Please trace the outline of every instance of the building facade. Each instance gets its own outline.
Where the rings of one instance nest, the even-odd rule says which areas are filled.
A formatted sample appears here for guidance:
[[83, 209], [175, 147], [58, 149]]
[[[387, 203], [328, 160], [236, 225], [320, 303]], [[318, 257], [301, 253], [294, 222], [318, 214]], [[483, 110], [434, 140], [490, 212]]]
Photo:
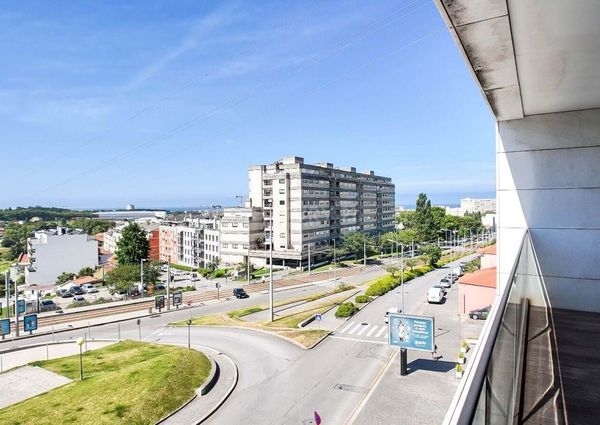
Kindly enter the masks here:
[[[265, 225], [262, 208], [252, 207], [246, 208], [225, 208], [221, 220], [221, 226], [220, 230], [221, 238], [221, 259], [224, 264], [237, 264], [246, 262], [251, 255], [251, 252], [255, 252], [263, 247]], [[264, 256], [259, 257], [261, 258], [249, 259], [254, 264], [260, 263], [263, 264]]]
[[346, 233], [356, 231], [375, 234], [394, 230], [395, 188], [390, 178], [375, 175], [373, 171], [357, 172], [355, 168], [339, 169], [328, 163], [312, 165], [305, 164], [302, 157], [289, 157], [268, 165], [251, 166], [249, 170], [249, 193], [250, 205], [254, 207], [262, 207], [265, 226], [265, 239], [267, 244], [273, 244], [274, 256], [274, 264], [288, 265], [301, 268], [307, 261], [309, 245], [315, 253], [338, 240]]
[[29, 238], [27, 244], [27, 250], [29, 265], [25, 267], [25, 279], [27, 285], [54, 284], [58, 276], [64, 272], [77, 273], [84, 267], [90, 267], [95, 268], [99, 263], [98, 243], [94, 237], [86, 234], [66, 233], [63, 228], [56, 231], [42, 231], [36, 232], [33, 238]]
[[471, 213], [478, 212], [483, 213], [496, 211], [496, 199], [481, 199], [465, 198], [461, 200], [461, 204], [460, 208], [463, 212], [463, 214], [467, 212]]

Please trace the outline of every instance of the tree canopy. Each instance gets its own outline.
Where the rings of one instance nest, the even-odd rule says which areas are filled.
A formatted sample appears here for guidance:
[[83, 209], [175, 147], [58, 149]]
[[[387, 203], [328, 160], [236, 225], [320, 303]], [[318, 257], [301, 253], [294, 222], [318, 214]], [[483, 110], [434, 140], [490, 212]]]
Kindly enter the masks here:
[[143, 259], [148, 258], [149, 248], [149, 243], [147, 239], [145, 231], [136, 223], [131, 223], [123, 229], [121, 237], [117, 243], [116, 257], [120, 265], [131, 264], [138, 264]]
[[346, 253], [353, 254], [355, 258], [363, 258], [364, 246], [366, 243], [367, 255], [373, 252], [373, 248], [374, 242], [371, 236], [365, 233], [361, 232], [349, 232], [342, 236], [341, 250]]

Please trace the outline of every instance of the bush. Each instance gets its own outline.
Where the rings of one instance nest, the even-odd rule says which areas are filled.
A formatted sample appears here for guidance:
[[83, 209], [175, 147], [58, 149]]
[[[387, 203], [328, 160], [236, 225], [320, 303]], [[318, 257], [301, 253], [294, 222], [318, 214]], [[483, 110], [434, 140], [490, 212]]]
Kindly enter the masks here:
[[226, 269], [217, 269], [211, 273], [210, 276], [212, 278], [219, 278], [224, 277], [228, 274], [228, 270]]
[[349, 317], [356, 313], [359, 309], [351, 302], [345, 302], [347, 303], [342, 303], [338, 308], [335, 314], [336, 317]]
[[368, 287], [365, 293], [366, 296], [380, 296], [385, 294], [399, 285], [399, 279], [390, 275], [384, 277], [377, 280]]
[[366, 295], [358, 295], [355, 297], [355, 301], [356, 303], [360, 303], [362, 304], [371, 302], [372, 298]]
[[210, 269], [206, 268], [198, 268], [197, 271], [199, 275], [206, 278], [211, 273]]

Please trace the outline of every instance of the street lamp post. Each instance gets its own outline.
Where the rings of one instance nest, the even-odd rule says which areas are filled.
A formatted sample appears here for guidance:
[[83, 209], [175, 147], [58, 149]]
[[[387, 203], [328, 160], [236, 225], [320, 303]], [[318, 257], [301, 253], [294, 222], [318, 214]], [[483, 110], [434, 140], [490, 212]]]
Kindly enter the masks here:
[[273, 286], [273, 239], [274, 241], [273, 232], [273, 201], [270, 204], [271, 207], [270, 212], [270, 249], [269, 253], [270, 257], [269, 262], [270, 269], [269, 276], [269, 313], [270, 321], [273, 322], [274, 320], [274, 309]]
[[142, 299], [144, 296], [144, 261], [145, 263], [146, 259], [142, 258], [140, 262], [140, 270], [141, 284], [140, 282], [141, 288], [140, 288]]
[[79, 346], [80, 356], [80, 380], [82, 381], [84, 378], [83, 370], [83, 366], [82, 355], [83, 345], [85, 341], [84, 338], [81, 337], [76, 340], [76, 344]]

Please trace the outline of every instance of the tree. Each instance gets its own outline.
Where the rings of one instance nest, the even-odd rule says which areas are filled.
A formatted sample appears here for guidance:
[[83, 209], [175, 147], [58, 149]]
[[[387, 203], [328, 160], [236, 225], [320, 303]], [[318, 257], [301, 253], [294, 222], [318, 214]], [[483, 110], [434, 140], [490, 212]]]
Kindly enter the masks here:
[[438, 264], [436, 263], [441, 259], [442, 253], [441, 249], [439, 246], [435, 245], [427, 245], [423, 250], [423, 251], [427, 257], [428, 263], [430, 266], [434, 267]]
[[79, 271], [77, 275], [78, 277], [87, 276], [93, 276], [94, 272], [95, 272], [94, 268], [90, 267], [84, 267]]
[[147, 283], [154, 284], [159, 278], [161, 274], [161, 269], [162, 263], [157, 261], [144, 262], [144, 282]]
[[21, 274], [17, 277], [16, 284], [20, 286], [25, 284], [25, 275], [23, 274]]
[[136, 264], [120, 264], [114, 269], [106, 274], [105, 279], [106, 284], [114, 291], [121, 292], [125, 292], [135, 283], [140, 282], [140, 267]]
[[342, 237], [341, 250], [346, 253], [353, 254], [356, 259], [363, 258], [363, 253], [366, 243], [367, 255], [372, 251], [373, 241], [371, 237], [365, 233], [359, 232], [349, 232]]
[[116, 257], [120, 265], [131, 264], [138, 264], [142, 259], [146, 259], [148, 257], [149, 247], [149, 243], [147, 239], [145, 231], [136, 223], [131, 223], [123, 229], [121, 237], [117, 243]]
[[418, 235], [419, 241], [429, 241], [436, 237], [434, 226], [434, 222], [431, 204], [431, 202], [425, 193], [419, 193], [416, 203], [415, 216], [415, 229]]
[[407, 266], [410, 268], [411, 272], [416, 265], [417, 267], [418, 262], [416, 259], [408, 258], [410, 259], [406, 259], [405, 262], [406, 266]]
[[75, 279], [76, 275], [74, 273], [64, 272], [57, 277], [56, 282], [57, 284], [61, 285], [65, 283], [74, 279]]

